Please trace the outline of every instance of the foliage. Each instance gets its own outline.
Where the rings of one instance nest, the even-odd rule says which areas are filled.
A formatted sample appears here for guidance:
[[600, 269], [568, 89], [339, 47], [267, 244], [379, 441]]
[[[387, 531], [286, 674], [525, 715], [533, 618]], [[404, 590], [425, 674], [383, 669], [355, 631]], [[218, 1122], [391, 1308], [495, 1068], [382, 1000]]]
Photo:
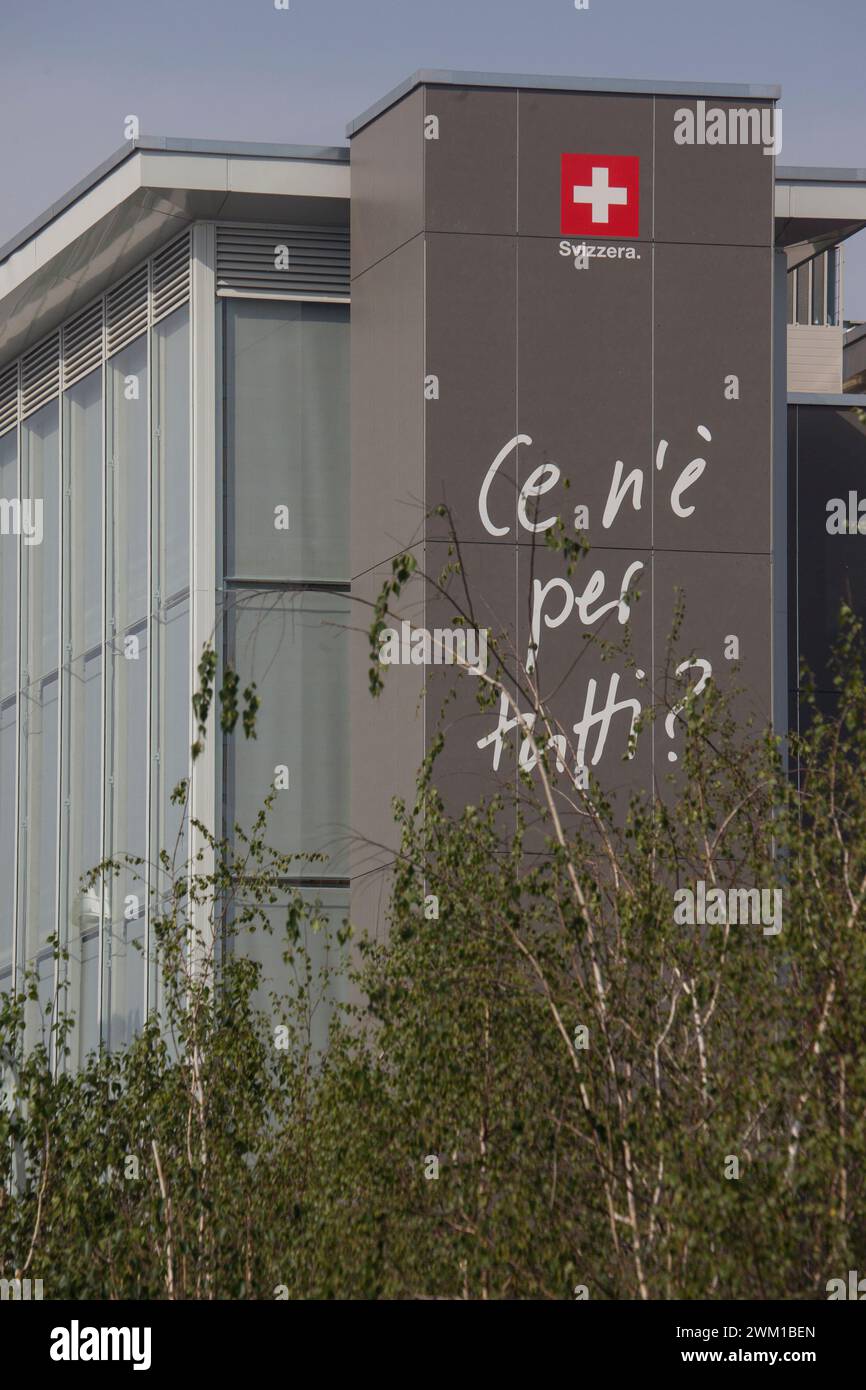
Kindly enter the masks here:
[[[152, 895], [151, 935], [164, 1007], [129, 1047], [92, 1056], [83, 1068], [54, 1067], [46, 1046], [25, 1047], [28, 1016], [39, 1006], [35, 979], [1, 1004], [0, 1039], [10, 1098], [0, 1122], [6, 1181], [0, 1192], [1, 1275], [42, 1278], [49, 1298], [571, 1298], [582, 1285], [592, 1298], [824, 1298], [826, 1281], [863, 1266], [866, 1243], [866, 788], [866, 684], [862, 628], [846, 609], [835, 659], [835, 697], [811, 697], [811, 720], [786, 748], [762, 731], [743, 732], [735, 695], [713, 688], [684, 708], [678, 776], [621, 814], [593, 781], [577, 800], [550, 753], [553, 722], [526, 670], [517, 673], [533, 706], [534, 770], [522, 773], [516, 794], [448, 813], [435, 782], [441, 736], [419, 773], [415, 805], [395, 805], [402, 845], [394, 869], [388, 941], [352, 939], [351, 1002], [332, 1006], [328, 1049], [316, 1047], [312, 1019], [334, 991], [333, 965], [321, 965], [328, 935], [338, 953], [349, 949], [349, 927], [334, 934], [311, 898], [284, 887], [295, 861], [267, 847], [267, 806], [251, 832], [216, 841], [202, 825], [200, 858], [174, 868], [171, 891]], [[673, 892], [698, 881], [721, 888], [753, 885], [783, 894], [784, 925], [777, 935], [753, 925], [682, 926], [673, 920]], [[249, 932], [269, 932], [278, 908], [285, 945], [285, 985], [261, 1008], [262, 969], [244, 950]], [[374, 643], [415, 562], [400, 556], [370, 633]], [[57, 1055], [68, 1053], [71, 1022], [56, 1010], [51, 1023]], [[486, 680], [506, 688], [502, 655]]]

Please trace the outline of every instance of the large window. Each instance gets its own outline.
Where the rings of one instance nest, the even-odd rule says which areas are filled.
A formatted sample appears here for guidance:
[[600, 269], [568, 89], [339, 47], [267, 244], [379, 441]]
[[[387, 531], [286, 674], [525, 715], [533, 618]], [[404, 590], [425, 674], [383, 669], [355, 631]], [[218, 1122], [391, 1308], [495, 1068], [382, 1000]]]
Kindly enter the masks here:
[[16, 824], [17, 717], [17, 702], [14, 696], [0, 702], [0, 876], [0, 880], [5, 886], [0, 903], [0, 993], [7, 989], [11, 980], [11, 971], [14, 936], [14, 894]]
[[348, 309], [343, 305], [235, 300], [228, 302], [226, 320], [227, 427], [228, 437], [226, 575], [243, 579], [284, 581], [345, 580], [348, 575], [348, 385]]
[[230, 602], [230, 658], [245, 682], [255, 680], [261, 701], [255, 740], [245, 740], [239, 730], [231, 744], [230, 780], [233, 820], [245, 829], [251, 826], [273, 784], [279, 787], [270, 817], [268, 836], [275, 848], [290, 853], [316, 852], [327, 855], [326, 863], [298, 864], [295, 878], [344, 877], [348, 872], [346, 846], [349, 775], [347, 738], [348, 716], [346, 635], [350, 619], [347, 597], [306, 591], [233, 593]]
[[21, 425], [23, 499], [42, 515], [41, 535], [22, 536], [22, 630], [21, 723], [22, 807], [19, 855], [19, 939], [23, 945], [22, 964], [40, 963], [40, 978], [47, 977], [45, 958], [51, 954], [49, 940], [57, 925], [59, 794], [60, 532], [60, 439], [58, 403], [55, 399], [27, 418]]
[[[114, 1046], [131, 1038], [156, 1000], [156, 981], [148, 966], [148, 883], [161, 844], [184, 842], [181, 813], [169, 803], [171, 788], [189, 774], [190, 639], [191, 351], [189, 322], [190, 242], [188, 235], [136, 270], [0, 374], [4, 433], [0, 437], [0, 497], [5, 498], [0, 541], [0, 884], [0, 992], [26, 969], [35, 971], [39, 1001], [30, 1008], [30, 1038], [45, 1037], [57, 986], [78, 1021], [72, 1041], [73, 1063], [101, 1044]], [[84, 887], [87, 877], [105, 857], [140, 856], [140, 876], [130, 869], [108, 883]], [[66, 949], [68, 960], [56, 966], [54, 938]]]
[[[225, 306], [226, 485], [225, 493], [226, 654], [241, 677], [241, 689], [254, 680], [261, 703], [255, 740], [246, 741], [239, 729], [226, 745], [225, 806], [228, 831], [251, 826], [271, 788], [276, 792], [266, 838], [277, 850], [294, 855], [314, 851], [326, 857], [311, 864], [298, 858], [286, 883], [311, 884], [304, 894], [323, 897], [322, 920], [335, 925], [347, 914], [347, 834], [349, 782], [347, 632], [349, 621], [348, 499], [349, 495], [348, 308], [334, 304], [229, 300]], [[269, 985], [289, 986], [279, 933], [284, 913], [274, 908], [275, 937], [257, 934], [243, 947], [262, 963], [265, 979], [263, 1002]], [[307, 943], [315, 964], [323, 962], [328, 933], [312, 933]], [[323, 1003], [314, 1026], [317, 1045], [324, 1042], [328, 1013]]]
[[[18, 535], [12, 526], [0, 535], [0, 884], [6, 885], [0, 896], [0, 994], [10, 986], [14, 933], [17, 755], [17, 641]], [[9, 501], [19, 498], [17, 446], [17, 429], [12, 429], [0, 438], [0, 497]]]
[[307, 1014], [308, 1036], [314, 1053], [323, 1052], [327, 1044], [329, 1022], [333, 1004], [348, 1001], [347, 974], [347, 948], [339, 943], [338, 933], [349, 912], [348, 888], [320, 886], [314, 889], [303, 889], [301, 894], [311, 910], [301, 923], [301, 951], [294, 951], [291, 966], [285, 963], [287, 902], [268, 909], [267, 915], [270, 931], [257, 931], [252, 940], [256, 958], [263, 966], [260, 986], [253, 999], [254, 1006], [267, 1012], [272, 992], [282, 996], [298, 991]]
[[104, 949], [104, 986], [109, 1015], [109, 1044], [125, 1040], [129, 996], [139, 1000], [145, 967], [140, 947], [147, 908], [147, 815], [149, 800], [149, 538], [151, 525], [148, 416], [149, 396], [147, 338], [143, 335], [109, 360], [107, 368], [108, 436], [108, 519], [110, 529], [108, 607], [109, 613], [108, 674], [110, 687], [108, 819], [111, 857], [135, 856], [143, 861], [142, 867], [129, 866], [112, 879]]
[[103, 375], [101, 366], [65, 391], [63, 399], [64, 507], [63, 583], [65, 641], [63, 671], [61, 862], [61, 921], [68, 953], [69, 1003], [76, 1006], [80, 1020], [77, 1052], [90, 1021], [85, 1022], [83, 1000], [98, 995], [98, 944], [102, 894], [99, 886], [85, 892], [81, 880], [102, 860], [103, 719], [102, 715], [103, 629], [102, 596], [103, 564]]
[[167, 851], [173, 864], [182, 864], [186, 850], [186, 809], [171, 804], [172, 791], [189, 773], [189, 751], [192, 740], [190, 704], [190, 500], [189, 457], [190, 452], [189, 311], [185, 305], [156, 325], [153, 337], [154, 408], [155, 434], [153, 443], [158, 510], [163, 522], [156, 530], [155, 564], [158, 578], [155, 617], [157, 625], [155, 648], [159, 716], [156, 808], [153, 833], [159, 848]]
[[802, 263], [787, 273], [787, 321], [789, 325], [839, 326], [840, 293], [839, 287], [841, 270], [842, 246], [834, 246]]
[[[191, 533], [225, 581], [219, 631], [212, 634], [262, 700], [256, 740], [227, 740], [220, 767], [226, 825], [252, 822], [271, 788], [277, 788], [269, 838], [285, 853], [319, 852], [328, 857], [287, 876], [286, 888], [321, 896], [321, 921], [338, 921], [347, 911], [348, 727], [347, 690], [349, 443], [348, 308], [345, 304], [236, 298], [189, 302], [209, 281], [207, 230], [160, 251], [0, 373], [0, 496], [34, 506], [20, 517], [38, 536], [8, 525], [0, 532], [0, 884], [0, 991], [25, 969], [35, 970], [43, 1018], [58, 985], [79, 1021], [72, 1043], [75, 1063], [97, 1045], [120, 1046], [136, 1032], [159, 997], [150, 922], [166, 885], [160, 850], [183, 872], [190, 849], [186, 810], [172, 803], [172, 790], [190, 775], [191, 680], [200, 655], [191, 645], [216, 597], [209, 586], [192, 589]], [[207, 517], [220, 479], [219, 460], [200, 449], [218, 417], [218, 384], [223, 396], [222, 554], [191, 509], [194, 454]], [[106, 882], [83, 885], [104, 858], [142, 860]], [[211, 332], [222, 343], [221, 379], [204, 380]], [[280, 976], [281, 960], [260, 944], [263, 964]], [[69, 963], [54, 964], [54, 937], [65, 947]], [[314, 932], [310, 949], [321, 959], [325, 940]], [[203, 758], [195, 776], [211, 776], [212, 764]]]

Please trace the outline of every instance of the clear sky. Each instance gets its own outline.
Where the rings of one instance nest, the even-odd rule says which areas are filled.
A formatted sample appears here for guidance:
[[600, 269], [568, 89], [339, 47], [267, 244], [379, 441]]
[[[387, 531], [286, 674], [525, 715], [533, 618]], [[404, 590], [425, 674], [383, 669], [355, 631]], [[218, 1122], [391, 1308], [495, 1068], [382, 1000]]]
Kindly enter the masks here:
[[[420, 66], [633, 78], [781, 83], [784, 118], [781, 163], [866, 167], [866, 0], [591, 0], [587, 11], [575, 11], [574, 0], [290, 0], [289, 11], [276, 11], [273, 0], [0, 0], [0, 243], [15, 233], [122, 143], [124, 117], [135, 114], [143, 134], [311, 143], [344, 143], [346, 122]], [[847, 251], [846, 316], [866, 320], [866, 232]]]

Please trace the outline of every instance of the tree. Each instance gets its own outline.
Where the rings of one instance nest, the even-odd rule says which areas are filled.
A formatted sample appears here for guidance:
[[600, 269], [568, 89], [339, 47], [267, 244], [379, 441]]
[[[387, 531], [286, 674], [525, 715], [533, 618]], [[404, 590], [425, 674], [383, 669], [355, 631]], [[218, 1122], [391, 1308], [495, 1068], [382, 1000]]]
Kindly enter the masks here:
[[[314, 1048], [310, 1020], [329, 985], [309, 946], [328, 927], [297, 893], [282, 917], [287, 979], [260, 1008], [261, 968], [242, 951], [246, 932], [272, 930], [290, 858], [267, 847], [267, 812], [230, 842], [199, 826], [214, 869], [162, 860], [153, 922], [166, 1008], [127, 1049], [94, 1056], [80, 1071], [53, 1073], [46, 1048], [23, 1049], [23, 1017], [36, 981], [1, 1007], [0, 1046], [14, 1073], [14, 1103], [0, 1118], [6, 1182], [0, 1207], [1, 1274], [44, 1277], [47, 1297], [589, 1298], [825, 1298], [827, 1281], [863, 1261], [866, 1115], [864, 899], [866, 895], [866, 689], [862, 627], [846, 609], [835, 659], [836, 706], [829, 714], [807, 690], [812, 722], [785, 747], [767, 731], [743, 729], [735, 691], [708, 687], [679, 708], [680, 758], [671, 781], [621, 811], [592, 779], [575, 786], [573, 756], [533, 669], [497, 638], [484, 676], [463, 674], [484, 703], [507, 698], [531, 754], [513, 788], [449, 814], [437, 785], [440, 735], [420, 770], [414, 804], [394, 806], [401, 839], [393, 874], [388, 941], [353, 940], [356, 1004], [333, 1009], [327, 1050]], [[371, 615], [372, 688], [380, 688], [377, 645], [415, 566], [401, 555]], [[455, 623], [472, 621], [458, 554], [430, 585], [456, 595]], [[639, 720], [638, 741], [680, 701], [675, 681]], [[761, 891], [752, 920], [733, 923], [730, 894]], [[72, 1024], [59, 1013], [54, 1025], [61, 1052]], [[191, 939], [190, 904], [206, 925]]]

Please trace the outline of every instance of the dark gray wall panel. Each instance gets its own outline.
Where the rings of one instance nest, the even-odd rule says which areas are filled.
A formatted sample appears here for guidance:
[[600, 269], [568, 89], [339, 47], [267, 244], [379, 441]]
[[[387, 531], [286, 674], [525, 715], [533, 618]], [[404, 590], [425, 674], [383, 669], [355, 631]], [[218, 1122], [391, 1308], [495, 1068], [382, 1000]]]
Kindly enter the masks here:
[[606, 95], [556, 94], [522, 91], [519, 96], [519, 235], [561, 237], [560, 206], [560, 160], [563, 153], [634, 156], [640, 160], [640, 240], [648, 240], [652, 233], [652, 98], [639, 96], [619, 97]]
[[[661, 471], [654, 465], [654, 540], [657, 547], [703, 551], [771, 551], [772, 308], [772, 253], [768, 250], [724, 247], [655, 245], [654, 448], [665, 438], [669, 445]], [[684, 467], [698, 456], [707, 460], [704, 472], [682, 496], [681, 507], [696, 507], [690, 517], [677, 517], [671, 506], [671, 489]], [[739, 399], [725, 399], [725, 377], [738, 376]], [[699, 425], [710, 431], [710, 442], [697, 433]]]
[[[399, 833], [393, 821], [392, 798], [399, 795], [412, 805], [417, 771], [425, 754], [424, 668], [414, 666], [391, 666], [385, 672], [384, 691], [374, 700], [369, 691], [370, 658], [368, 633], [372, 605], [390, 571], [390, 565], [371, 570], [353, 584], [349, 641], [349, 693], [351, 749], [350, 844], [350, 872], [357, 886], [352, 899], [352, 920], [363, 930], [381, 925], [381, 910], [387, 899], [389, 868], [399, 847]], [[424, 625], [424, 585], [419, 578], [409, 585], [396, 605], [398, 623], [403, 617], [414, 625]], [[418, 566], [424, 568], [423, 546], [417, 549]]]
[[[487, 738], [497, 726], [499, 701], [491, 709], [478, 709], [478, 678], [449, 664], [426, 668], [426, 740], [428, 749], [437, 730], [445, 736], [444, 749], [437, 762], [436, 782], [448, 811], [458, 817], [466, 806], [501, 789], [513, 795], [515, 780], [515, 758], [512, 749], [501, 748], [498, 770], [493, 768], [493, 745], [479, 750], [478, 741]], [[486, 628], [499, 645], [507, 672], [515, 674], [516, 626], [516, 547], [509, 544], [460, 544], [458, 571], [453, 568], [459, 557], [453, 548], [442, 542], [430, 542], [426, 548], [426, 572], [431, 583], [427, 594], [426, 623], [429, 631], [452, 626], [457, 606], [466, 616], [466, 627]], [[488, 673], [495, 675], [498, 669], [491, 650], [488, 656]], [[506, 835], [514, 829], [513, 812], [502, 824]], [[510, 691], [515, 694], [515, 686], [505, 678]]]
[[[534, 682], [569, 744], [568, 769], [573, 774], [581, 731], [574, 728], [587, 717], [594, 718], [609, 702], [612, 712], [606, 734], [598, 721], [586, 727], [583, 760], [608, 793], [623, 800], [636, 790], [649, 790], [651, 775], [651, 735], [642, 735], [633, 757], [627, 757], [632, 721], [647, 704], [652, 660], [652, 570], [649, 550], [592, 548], [568, 577], [563, 556], [547, 548], [518, 547], [518, 628], [521, 654], [525, 657], [537, 629]], [[619, 600], [626, 571], [637, 564], [628, 583], [629, 613], [625, 624], [619, 622]], [[561, 784], [571, 797], [576, 792], [562, 773]], [[639, 670], [647, 675], [645, 684], [636, 676]], [[589, 602], [593, 589], [598, 595]]]
[[[649, 545], [651, 537], [651, 393], [652, 367], [651, 254], [645, 246], [640, 260], [591, 259], [586, 269], [574, 269], [574, 258], [560, 256], [558, 240], [519, 238], [519, 429], [534, 442], [520, 449], [521, 486], [534, 469], [551, 461], [559, 467], [563, 479], [538, 499], [538, 523], [565, 509], [572, 532], [577, 505], [589, 508], [588, 537], [593, 545]], [[638, 468], [643, 470], [641, 509], [635, 510], [631, 488], [608, 527], [602, 522], [618, 459], [623, 462], [622, 479]], [[531, 533], [521, 526], [520, 541], [531, 541]], [[561, 482], [568, 478], [571, 487], [565, 492]]]
[[[658, 241], [750, 245], [771, 245], [773, 232], [774, 158], [764, 154], [761, 144], [676, 144], [674, 137], [676, 111], [685, 108], [696, 111], [698, 103], [680, 98], [660, 98], [655, 99], [655, 236]], [[736, 109], [772, 110], [772, 103], [706, 100], [707, 111]]]
[[[394, 669], [378, 702], [369, 695], [368, 631], [372, 605], [385, 578], [391, 573], [390, 558], [423, 531], [423, 242], [417, 237], [356, 278], [353, 285], [351, 349], [352, 476], [351, 533], [353, 596], [349, 650], [349, 688], [351, 759], [350, 826], [361, 837], [352, 845], [351, 872], [359, 887], [353, 897], [353, 919], [362, 927], [379, 927], [381, 904], [387, 900], [386, 867], [398, 843], [391, 808], [392, 795], [412, 795], [415, 773], [424, 755], [422, 681], [418, 668]], [[406, 598], [408, 616], [423, 623], [423, 592], [418, 585]]]
[[[710, 661], [713, 680], [723, 687], [743, 687], [734, 709], [744, 725], [751, 718], [758, 727], [766, 724], [770, 709], [772, 662], [769, 619], [770, 557], [759, 555], [656, 553], [653, 564], [655, 604], [655, 680], [659, 696], [665, 693], [665, 672], [669, 650], [671, 671], [681, 662], [696, 657]], [[655, 758], [658, 775], [665, 772], [669, 751], [676, 751], [676, 740], [668, 738], [661, 720], [655, 730]], [[677, 600], [681, 596], [685, 606], [682, 623], [673, 645], [669, 646]], [[730, 637], [738, 638], [739, 663], [724, 655]], [[689, 689], [701, 676], [699, 669], [688, 673]], [[681, 699], [686, 687], [670, 684], [668, 694], [676, 690]]]
[[[387, 560], [426, 509], [445, 499], [454, 511], [463, 565], [482, 621], [500, 624], [514, 635], [517, 662], [526, 661], [534, 584], [569, 579], [573, 606], [562, 626], [543, 629], [539, 670], [556, 717], [573, 736], [593, 680], [596, 714], [608, 695], [619, 704], [597, 772], [622, 801], [671, 769], [657, 729], [624, 761], [632, 710], [625, 701], [648, 705], [680, 583], [688, 598], [682, 650], [705, 648], [718, 680], [730, 676], [724, 638], [738, 636], [749, 710], [765, 721], [771, 708], [772, 263], [770, 206], [773, 161], [753, 146], [659, 149], [660, 105], [650, 97], [431, 87], [425, 90], [423, 111], [440, 117], [439, 140], [425, 141], [415, 93], [394, 108], [418, 126], [424, 173], [419, 237], [359, 275], [375, 237], [353, 249], [355, 349], [353, 487], [354, 574]], [[356, 714], [355, 810], [362, 821], [372, 797], [381, 824], [383, 793], [415, 776], [420, 746], [429, 748], [445, 696], [446, 747], [437, 778], [452, 812], [512, 782], [521, 738], [512, 732], [494, 777], [492, 743], [481, 743], [498, 725], [498, 708], [478, 714], [473, 678], [456, 678], [452, 669], [413, 667], [400, 673], [407, 694], [388, 706], [391, 723], [368, 738], [366, 702]], [[640, 180], [637, 236], [615, 228], [563, 234], [562, 154], [624, 160], [617, 178]], [[561, 515], [574, 536], [576, 507], [588, 507], [591, 551], [571, 577], [557, 554], [518, 520], [517, 495], [535, 470], [552, 464], [561, 474], [539, 499], [536, 520]], [[644, 685], [622, 653], [608, 663], [584, 637], [587, 629], [617, 643], [626, 635], [613, 610], [601, 629], [586, 614], [617, 598], [630, 565], [640, 565], [629, 625], [634, 662], [647, 675]], [[636, 468], [642, 479], [640, 510], [628, 490], [610, 526], [601, 521], [620, 460], [619, 485]], [[676, 517], [670, 491], [683, 468], [700, 456], [708, 465], [681, 500], [695, 512]], [[447, 526], [432, 518], [424, 534], [428, 575], [445, 563]], [[493, 532], [482, 524], [478, 497], [493, 460], [520, 436], [527, 436], [504, 460], [486, 499]], [[569, 244], [582, 241], [617, 254], [591, 257], [585, 269], [576, 269]], [[447, 608], [427, 585], [426, 627], [447, 625]], [[419, 171], [409, 161], [404, 205], [417, 207]], [[586, 583], [597, 569], [603, 572], [604, 591], [580, 608]], [[439, 399], [424, 401], [423, 374], [438, 377]], [[390, 158], [385, 141], [363, 147], [364, 158]], [[409, 694], [426, 683], [422, 724]], [[726, 376], [738, 377], [737, 399], [725, 399]], [[668, 440], [663, 469], [655, 468], [657, 442]], [[677, 102], [660, 106], [670, 125]], [[586, 745], [590, 761], [596, 748], [594, 727]]]
[[417, 234], [423, 225], [423, 91], [419, 89], [375, 121], [353, 142], [351, 160], [351, 265], [354, 278]]
[[514, 235], [517, 229], [517, 144], [516, 140], [517, 92], [488, 93], [474, 91], [427, 88], [426, 93], [426, 115], [439, 117], [438, 139], [425, 140], [425, 190], [427, 231]]
[[424, 250], [422, 240], [416, 238], [354, 281], [351, 324], [351, 416], [352, 420], [351, 515], [351, 571], [354, 577], [406, 547], [421, 530], [424, 512], [423, 440], [423, 340]]
[[[426, 401], [426, 496], [428, 510], [444, 502], [450, 509], [461, 540], [492, 540], [479, 517], [478, 500], [484, 478], [498, 452], [517, 432], [516, 389], [516, 242], [515, 238], [427, 234], [426, 241], [426, 373], [438, 376], [439, 399]], [[428, 535], [443, 538], [449, 534], [448, 518], [430, 517]], [[514, 455], [501, 470], [515, 476]], [[515, 510], [514, 490], [503, 484], [511, 494], [511, 516]]]

